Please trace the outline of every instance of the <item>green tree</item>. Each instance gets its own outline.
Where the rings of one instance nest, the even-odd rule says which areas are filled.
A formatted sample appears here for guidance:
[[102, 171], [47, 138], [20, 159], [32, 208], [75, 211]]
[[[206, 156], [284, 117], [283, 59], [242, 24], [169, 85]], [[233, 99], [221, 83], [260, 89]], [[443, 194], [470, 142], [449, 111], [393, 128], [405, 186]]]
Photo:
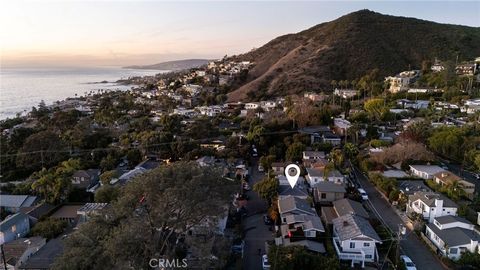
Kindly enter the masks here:
[[[73, 270], [80, 269], [149, 269], [149, 258], [181, 259], [185, 257], [187, 246], [193, 247], [209, 254], [191, 254], [193, 260], [204, 268], [223, 268], [230, 251], [226, 246], [217, 242], [216, 234], [208, 232], [216, 230], [219, 219], [224, 217], [230, 200], [229, 196], [239, 187], [235, 184], [222, 178], [222, 171], [213, 167], [201, 167], [193, 162], [177, 162], [168, 166], [161, 166], [137, 178], [125, 186], [117, 200], [112, 202], [105, 215], [97, 215], [81, 226], [66, 239], [64, 253], [56, 259], [52, 268]], [[196, 234], [205, 231], [200, 237]], [[212, 259], [213, 254], [217, 259]]]
[[116, 200], [119, 196], [120, 192], [118, 188], [107, 184], [108, 185], [104, 185], [98, 189], [95, 193], [95, 195], [94, 199], [96, 203], [110, 203]]
[[272, 163], [275, 162], [276, 157], [274, 156], [276, 155], [269, 155], [267, 156], [262, 156], [259, 161], [261, 165], [266, 171], [270, 170]]
[[37, 170], [43, 167], [49, 167], [55, 165], [65, 158], [66, 153], [64, 148], [64, 144], [59, 137], [59, 136], [51, 131], [41, 131], [28, 137], [20, 150], [19, 150], [16, 162], [17, 166], [32, 170]]
[[370, 99], [365, 102], [364, 104], [364, 108], [366, 112], [370, 115], [371, 119], [372, 119], [376, 121], [382, 120], [381, 119], [383, 115], [387, 110], [386, 105], [385, 107], [385, 102], [383, 99], [375, 98], [374, 99]]
[[38, 222], [32, 229], [31, 234], [35, 236], [40, 236], [45, 238], [49, 240], [54, 238], [58, 236], [63, 232], [67, 225], [66, 221], [61, 220], [52, 218], [48, 218], [46, 219]]
[[359, 152], [358, 147], [354, 144], [350, 143], [346, 143], [344, 146], [344, 152], [347, 157], [351, 159], [355, 158], [358, 154]]
[[268, 201], [269, 205], [271, 203], [273, 199], [277, 196], [278, 192], [278, 181], [273, 177], [268, 177], [268, 176], [261, 180], [263, 181], [258, 182], [253, 186], [253, 190], [258, 193], [260, 197]]
[[305, 151], [306, 147], [303, 143], [299, 142], [294, 142], [288, 146], [286, 153], [286, 160], [293, 161], [301, 161], [303, 157], [303, 151]]

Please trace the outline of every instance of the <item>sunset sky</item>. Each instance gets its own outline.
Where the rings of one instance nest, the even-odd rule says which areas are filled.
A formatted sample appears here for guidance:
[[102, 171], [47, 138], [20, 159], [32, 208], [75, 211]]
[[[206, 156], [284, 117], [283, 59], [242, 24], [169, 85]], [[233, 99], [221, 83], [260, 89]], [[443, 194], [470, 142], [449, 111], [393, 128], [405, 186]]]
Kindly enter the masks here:
[[398, 2], [389, 1], [355, 2], [342, 1], [332, 2], [317, 1], [313, 2], [212, 2], [112, 1], [84, 1], [80, 2], [66, 1], [49, 2], [45, 1], [13, 1], [0, 1], [0, 32], [1, 66], [84, 65], [112, 65], [151, 64], [168, 60], [191, 58], [219, 58], [226, 54], [230, 55], [244, 52], [262, 45], [277, 36], [302, 30], [322, 22], [329, 21], [348, 13], [366, 8], [386, 14], [414, 17], [444, 23], [467, 25], [476, 27], [480, 26], [480, 1], [460, 2], [414, 2], [410, 1]]

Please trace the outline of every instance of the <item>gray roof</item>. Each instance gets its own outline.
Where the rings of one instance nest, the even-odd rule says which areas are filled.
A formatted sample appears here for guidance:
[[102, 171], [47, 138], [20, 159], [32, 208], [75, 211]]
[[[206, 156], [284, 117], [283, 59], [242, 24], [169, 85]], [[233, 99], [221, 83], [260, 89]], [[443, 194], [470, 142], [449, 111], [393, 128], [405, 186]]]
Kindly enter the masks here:
[[292, 195], [290, 196], [304, 197], [308, 197], [308, 194], [307, 189], [304, 185], [297, 182], [297, 184], [292, 189], [290, 185], [279, 185], [279, 195], [285, 196]]
[[401, 192], [407, 195], [411, 195], [418, 191], [427, 192], [432, 192], [432, 190], [425, 184], [423, 180], [405, 180], [407, 181], [402, 181], [398, 182], [398, 186], [399, 186]]
[[12, 208], [27, 207], [32, 206], [35, 201], [37, 200], [37, 196], [23, 195], [6, 195], [2, 194], [0, 197], [0, 207], [14, 207]]
[[376, 241], [381, 242], [381, 240], [377, 233], [366, 219], [357, 215], [351, 214], [346, 214], [348, 215], [341, 216], [333, 220], [333, 224], [335, 232], [340, 239], [342, 241], [355, 238], [364, 236], [372, 239]]
[[426, 225], [430, 228], [444, 243], [450, 247], [453, 247], [461, 245], [470, 244], [471, 240], [476, 241], [480, 241], [480, 235], [473, 230], [470, 230], [463, 228], [458, 227], [440, 230], [438, 227], [431, 223]]
[[[309, 176], [316, 177], [324, 177], [324, 169], [320, 168], [306, 168], [306, 170]], [[343, 177], [343, 176], [338, 170], [334, 169], [329, 171], [328, 172], [327, 178], [330, 177]]]
[[347, 198], [339, 200], [333, 202], [333, 206], [338, 216], [341, 216], [349, 214], [355, 214], [362, 217], [367, 218], [369, 218], [369, 215], [361, 203], [352, 200]]
[[415, 169], [416, 170], [420, 171], [425, 172], [428, 174], [432, 175], [439, 172], [444, 171], [446, 170], [438, 166], [434, 165], [410, 165], [410, 167]]
[[468, 224], [472, 224], [469, 221], [462, 217], [450, 215], [445, 215], [447, 216], [436, 217], [435, 220], [441, 224], [447, 224], [455, 222], [460, 222]]
[[290, 214], [285, 216], [286, 219], [286, 223], [289, 224], [301, 223], [304, 231], [307, 230], [312, 230], [312, 229], [324, 232], [325, 230], [320, 218], [321, 217], [319, 217], [315, 215], [308, 215], [304, 214], [298, 215], [294, 214]]
[[13, 225], [18, 224], [23, 221], [29, 222], [28, 216], [25, 214], [20, 212], [13, 215], [8, 216], [7, 218], [0, 223], [0, 231], [4, 231], [10, 229]]
[[316, 133], [329, 132], [330, 130], [331, 129], [327, 126], [309, 126], [302, 128], [298, 130], [301, 133], [312, 134]]
[[445, 196], [442, 194], [434, 192], [416, 192], [412, 195], [409, 195], [409, 201], [415, 201], [419, 200], [423, 201], [426, 205], [430, 206], [434, 206], [435, 204], [435, 199], [443, 200], [443, 207], [458, 208], [458, 205], [450, 199]]
[[287, 196], [281, 196], [278, 201], [279, 211], [281, 214], [297, 210], [303, 212], [307, 214], [316, 215], [316, 213], [305, 199], [303, 199], [289, 195]]
[[331, 192], [342, 193], [346, 193], [346, 191], [344, 187], [342, 185], [327, 181], [321, 181], [321, 182], [314, 184], [314, 187], [315, 191], [322, 192]]
[[325, 156], [325, 152], [321, 151], [304, 151], [303, 154], [305, 156], [311, 157], [315, 157], [324, 158]]
[[39, 251], [34, 254], [24, 263], [18, 269], [49, 269], [53, 263], [56, 257], [62, 254], [64, 246], [62, 240], [58, 237], [47, 242]]
[[101, 210], [107, 206], [109, 204], [107, 203], [87, 203], [76, 211], [78, 212], [76, 213], [81, 212], [88, 212]]

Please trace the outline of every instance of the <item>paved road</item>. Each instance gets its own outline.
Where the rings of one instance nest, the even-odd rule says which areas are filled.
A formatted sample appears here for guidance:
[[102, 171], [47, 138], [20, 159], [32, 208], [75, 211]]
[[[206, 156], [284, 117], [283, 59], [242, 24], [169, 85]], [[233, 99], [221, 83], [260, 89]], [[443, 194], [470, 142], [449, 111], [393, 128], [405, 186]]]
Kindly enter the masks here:
[[[401, 242], [401, 249], [402, 253], [410, 257], [416, 265], [418, 270], [432, 270], [447, 269], [441, 264], [439, 260], [421, 240], [411, 231], [408, 228], [406, 235]], [[369, 196], [369, 200], [370, 206], [373, 206], [376, 211], [387, 225], [393, 232], [398, 232], [398, 224], [404, 224], [403, 220], [399, 216], [392, 207], [375, 188], [359, 170], [355, 169], [355, 174], [359, 184], [364, 188]]]
[[[250, 198], [247, 205], [247, 216], [242, 223], [245, 234], [245, 247], [243, 261], [243, 269], [250, 270], [262, 269], [261, 259], [261, 255], [258, 254], [258, 250], [261, 249], [261, 254], [265, 254], [265, 241], [269, 240], [273, 240], [273, 236], [267, 225], [264, 224], [263, 220], [263, 216], [266, 212], [268, 207], [266, 201], [260, 198], [256, 192], [252, 191], [248, 191], [248, 195]], [[257, 182], [261, 180], [265, 175], [259, 171], [258, 173], [256, 160], [250, 170], [251, 179], [249, 183], [251, 187]]]

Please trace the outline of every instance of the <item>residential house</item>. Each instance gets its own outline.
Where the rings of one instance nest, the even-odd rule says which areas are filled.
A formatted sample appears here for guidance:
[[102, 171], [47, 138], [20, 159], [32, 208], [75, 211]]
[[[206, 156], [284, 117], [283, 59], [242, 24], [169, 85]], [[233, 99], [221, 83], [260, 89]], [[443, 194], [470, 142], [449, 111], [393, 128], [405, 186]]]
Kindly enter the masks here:
[[344, 260], [351, 261], [351, 266], [353, 267], [355, 263], [360, 263], [363, 268], [366, 262], [376, 262], [378, 259], [378, 253], [375, 244], [383, 242], [368, 221], [363, 217], [353, 214], [347, 214], [334, 219], [333, 222], [333, 242], [337, 255], [340, 260]]
[[409, 165], [411, 174], [415, 176], [428, 180], [426, 179], [433, 179], [433, 178], [435, 174], [446, 170], [436, 165]]
[[84, 206], [82, 205], [63, 205], [54, 212], [52, 214], [50, 217], [54, 219], [57, 219], [65, 221], [70, 225], [74, 226], [77, 224], [79, 217], [77, 213], [78, 210]]
[[9, 216], [4, 220], [0, 223], [0, 244], [3, 244], [25, 236], [30, 232], [30, 224], [28, 216], [25, 214], [20, 212]]
[[303, 160], [311, 160], [309, 161], [316, 160], [325, 159], [325, 153], [322, 151], [303, 151]]
[[318, 183], [314, 185], [313, 190], [314, 202], [318, 204], [326, 204], [331, 203], [337, 200], [343, 199], [345, 197], [346, 191], [343, 185], [336, 184], [332, 182], [324, 181], [322, 182], [318, 182]]
[[37, 223], [42, 217], [45, 217], [56, 207], [47, 203], [42, 203], [35, 206], [27, 208], [22, 209], [21, 212], [25, 213], [29, 217], [30, 221], [30, 224], [33, 225]]
[[400, 196], [407, 198], [408, 198], [409, 195], [413, 195], [416, 192], [433, 192], [424, 182], [423, 180], [407, 180], [403, 181], [399, 181], [398, 184], [398, 188], [400, 192]]
[[464, 63], [456, 66], [455, 70], [457, 75], [472, 75], [476, 74], [477, 70], [477, 64], [475, 63]]
[[285, 169], [288, 164], [284, 162], [273, 162], [272, 165], [272, 170], [275, 175], [284, 175], [285, 173]]
[[34, 254], [41, 248], [46, 244], [46, 239], [38, 236], [28, 238], [21, 238], [17, 239], [5, 244], [3, 246], [5, 262], [3, 260], [3, 256], [0, 256], [0, 269], [5, 269], [4, 266], [6, 263], [7, 269], [19, 269], [20, 265], [24, 263]]
[[419, 70], [413, 70], [409, 71], [404, 71], [395, 76], [386, 77], [384, 80], [390, 84], [389, 90], [391, 93], [395, 93], [408, 90], [409, 85], [417, 78], [419, 74]]
[[428, 100], [417, 100], [413, 101], [406, 99], [401, 99], [397, 101], [397, 105], [404, 109], [416, 109], [414, 110], [426, 109], [429, 107], [430, 101]]
[[245, 109], [248, 110], [254, 110], [259, 108], [260, 107], [260, 103], [258, 102], [248, 102], [250, 103], [245, 103]]
[[353, 89], [340, 89], [336, 88], [334, 91], [334, 95], [339, 96], [345, 99], [353, 98], [354, 97], [358, 94], [358, 91]]
[[465, 193], [465, 196], [471, 200], [474, 198], [475, 194], [475, 184], [465, 180], [460, 177], [449, 171], [443, 171], [435, 174], [434, 173], [434, 178], [433, 178], [436, 183], [441, 185], [444, 186], [450, 186], [454, 184], [454, 183], [458, 181], [459, 187], [463, 189]]
[[88, 221], [88, 219], [92, 216], [100, 214], [101, 211], [106, 207], [107, 207], [108, 203], [86, 203], [86, 204], [77, 210], [77, 214], [79, 217], [79, 221], [83, 222]]
[[289, 195], [303, 199], [307, 199], [309, 197], [308, 190], [308, 189], [304, 181], [303, 177], [299, 177], [299, 178], [294, 188], [291, 188], [291, 187], [288, 183], [285, 176], [283, 176], [283, 177], [287, 183], [280, 183], [278, 190], [278, 195], [284, 197]]
[[299, 215], [303, 214], [312, 215], [316, 215], [315, 209], [311, 207], [309, 203], [305, 200], [297, 197], [291, 196], [280, 196], [278, 200], [278, 207], [280, 216], [282, 223], [286, 223], [286, 215], [293, 214]]
[[334, 169], [330, 170], [323, 168], [306, 168], [307, 174], [306, 179], [312, 188], [313, 187], [317, 184], [321, 182], [326, 181], [332, 182], [338, 184], [344, 184], [345, 182], [345, 178], [338, 170]]
[[328, 126], [307, 126], [309, 127], [305, 127], [298, 130], [299, 133], [304, 134], [310, 135], [311, 144], [316, 143], [329, 143], [333, 145], [333, 146], [340, 145], [341, 143], [341, 138], [337, 135], [332, 132]]
[[318, 94], [319, 93], [314, 93], [310, 92], [308, 93], [304, 93], [304, 98], [307, 98], [314, 102], [320, 102], [326, 99], [328, 96], [322, 93]]
[[334, 118], [334, 124], [333, 128], [335, 133], [341, 136], [346, 136], [347, 132], [347, 130], [351, 127], [351, 123], [347, 120], [342, 118]]
[[409, 214], [416, 213], [422, 215], [423, 218], [431, 223], [437, 217], [448, 215], [457, 215], [458, 205], [445, 196], [441, 194], [433, 192], [416, 192], [412, 195], [408, 196], [408, 202], [406, 211], [408, 215]]
[[72, 186], [81, 189], [89, 189], [98, 184], [99, 183], [101, 171], [98, 169], [89, 169], [87, 170], [79, 170], [74, 173], [72, 177]]
[[342, 198], [344, 199], [337, 200], [333, 202], [333, 206], [321, 206], [321, 214], [322, 218], [328, 226], [333, 224], [333, 219], [337, 218], [337, 217], [350, 214], [354, 214], [362, 217], [368, 220], [370, 217], [368, 213], [364, 208], [362, 204], [358, 202], [347, 198]]
[[320, 219], [317, 215], [299, 214], [284, 214], [285, 219], [285, 223], [281, 225], [281, 233], [284, 238], [299, 238], [304, 239], [315, 238], [321, 234], [325, 232], [323, 225]]
[[35, 196], [25, 195], [10, 195], [2, 194], [0, 197], [0, 208], [1, 208], [6, 211], [11, 213], [15, 213], [19, 212], [22, 208], [30, 207], [36, 204], [38, 200], [39, 199]]
[[63, 240], [59, 238], [54, 238], [49, 241], [34, 254], [29, 257], [26, 262], [20, 265], [19, 269], [24, 270], [46, 270], [50, 269], [54, 262], [57, 257], [63, 253]]
[[436, 217], [432, 223], [426, 225], [426, 237], [437, 247], [437, 252], [441, 253], [442, 255], [454, 260], [459, 259], [464, 252], [476, 252], [479, 245], [480, 238], [480, 234], [474, 229], [474, 225], [467, 220], [457, 216], [446, 215], [448, 216]]

